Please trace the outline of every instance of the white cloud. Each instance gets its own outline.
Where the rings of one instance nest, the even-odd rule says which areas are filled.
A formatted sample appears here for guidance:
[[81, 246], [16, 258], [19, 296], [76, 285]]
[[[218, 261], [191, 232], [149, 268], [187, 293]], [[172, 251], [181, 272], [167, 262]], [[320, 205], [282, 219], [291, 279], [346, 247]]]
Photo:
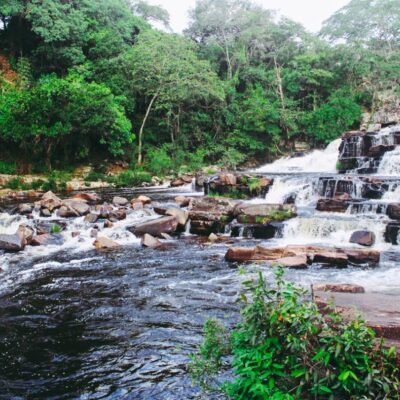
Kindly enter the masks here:
[[[276, 10], [282, 14], [294, 20], [303, 24], [310, 31], [316, 32], [320, 29], [322, 22], [328, 18], [336, 11], [348, 3], [350, 0], [258, 0], [257, 3], [262, 5], [266, 8]], [[195, 0], [148, 0], [150, 4], [160, 5], [167, 9], [170, 14], [171, 20], [171, 25], [174, 31], [181, 32], [188, 26], [188, 10], [195, 6]]]

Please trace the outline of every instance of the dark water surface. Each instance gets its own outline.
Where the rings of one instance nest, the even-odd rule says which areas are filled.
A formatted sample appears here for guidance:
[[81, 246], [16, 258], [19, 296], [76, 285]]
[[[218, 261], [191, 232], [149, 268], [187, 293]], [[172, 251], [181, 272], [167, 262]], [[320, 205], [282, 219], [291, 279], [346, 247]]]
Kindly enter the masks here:
[[0, 294], [0, 399], [68, 399], [72, 398], [93, 399], [185, 399], [198, 398], [200, 392], [192, 386], [187, 373], [188, 355], [201, 340], [202, 326], [207, 316], [215, 316], [228, 320], [235, 314], [238, 283], [238, 274], [223, 261], [225, 246], [203, 245], [193, 239], [187, 238], [175, 242], [165, 251], [144, 250], [137, 247], [127, 247], [108, 253], [60, 254], [34, 262], [28, 260], [18, 267], [25, 271], [23, 281], [20, 274], [15, 273], [15, 282]]

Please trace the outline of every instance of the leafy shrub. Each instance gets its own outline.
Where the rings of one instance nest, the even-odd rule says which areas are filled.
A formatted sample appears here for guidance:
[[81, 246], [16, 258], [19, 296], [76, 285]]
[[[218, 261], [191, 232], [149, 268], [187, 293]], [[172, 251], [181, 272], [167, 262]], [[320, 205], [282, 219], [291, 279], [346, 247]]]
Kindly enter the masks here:
[[12, 162], [0, 161], [0, 174], [7, 174], [11, 175], [16, 173], [16, 166], [15, 162]]
[[90, 171], [85, 177], [85, 181], [88, 182], [94, 182], [103, 181], [107, 181], [107, 177], [102, 173], [94, 171]]
[[23, 179], [20, 177], [15, 177], [8, 180], [5, 186], [13, 190], [22, 189], [23, 185], [25, 184]]
[[169, 174], [173, 168], [174, 164], [172, 159], [169, 155], [166, 146], [164, 146], [159, 149], [155, 148], [148, 151], [147, 156], [147, 169], [154, 174], [158, 176]]
[[110, 182], [115, 184], [115, 186], [120, 187], [132, 187], [141, 185], [143, 183], [150, 183], [152, 178], [150, 174], [144, 171], [136, 171], [128, 170], [117, 175], [109, 180]]
[[314, 302], [304, 299], [308, 292], [282, 280], [283, 270], [279, 269], [276, 273], [276, 287], [268, 286], [260, 272], [258, 281], [247, 281], [243, 283], [251, 295], [251, 302], [244, 293], [241, 298], [245, 304], [241, 313], [241, 322], [233, 329], [230, 340], [231, 351], [225, 343], [226, 332], [221, 328], [210, 330], [208, 322], [205, 340], [198, 353], [192, 356], [191, 369], [193, 378], [204, 386], [204, 382], [211, 383], [214, 372], [221, 370], [225, 356], [232, 355], [231, 364], [236, 377], [233, 381], [225, 383], [222, 388], [232, 399], [251, 400], [273, 399], [277, 400], [346, 399], [399, 399], [400, 371], [395, 349], [383, 347], [383, 341], [377, 341], [373, 331], [359, 318], [349, 322], [333, 309], [328, 315], [321, 314]]

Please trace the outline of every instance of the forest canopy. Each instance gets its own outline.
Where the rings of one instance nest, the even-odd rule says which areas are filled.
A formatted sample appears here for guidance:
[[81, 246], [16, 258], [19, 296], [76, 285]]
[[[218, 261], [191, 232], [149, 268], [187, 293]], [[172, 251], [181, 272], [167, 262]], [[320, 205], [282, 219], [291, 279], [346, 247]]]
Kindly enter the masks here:
[[169, 16], [166, 10], [143, 1], [107, 0], [2, 0], [0, 8], [0, 158], [24, 163], [28, 170], [45, 164], [47, 169], [91, 161], [120, 158], [137, 165], [148, 164], [155, 171], [163, 162], [167, 168], [187, 164], [218, 163], [233, 167], [253, 157], [267, 161], [292, 150], [297, 142], [307, 142], [311, 147], [324, 145], [348, 129], [360, 126], [362, 111], [372, 111], [383, 96], [399, 97], [400, 63], [400, 10], [397, 0], [352, 0], [325, 22], [320, 33], [312, 34], [299, 24], [247, 0], [198, 0], [190, 13], [190, 24], [182, 36], [169, 31]]

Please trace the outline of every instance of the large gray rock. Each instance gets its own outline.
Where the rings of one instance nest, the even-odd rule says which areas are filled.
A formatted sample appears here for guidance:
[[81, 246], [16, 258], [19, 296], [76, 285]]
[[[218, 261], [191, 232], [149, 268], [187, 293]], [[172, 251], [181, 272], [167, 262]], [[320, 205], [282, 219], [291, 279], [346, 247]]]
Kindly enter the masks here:
[[124, 206], [128, 205], [129, 202], [128, 199], [119, 196], [115, 196], [112, 201], [114, 205], [118, 207], [120, 206]]
[[62, 206], [66, 207], [72, 210], [78, 214], [80, 216], [87, 215], [90, 211], [90, 207], [85, 201], [81, 201], [69, 199], [62, 201]]
[[21, 225], [18, 227], [17, 234], [22, 238], [24, 245], [24, 246], [28, 244], [32, 241], [34, 234], [34, 229], [25, 225]]
[[178, 222], [179, 225], [184, 226], [185, 226], [187, 221], [188, 221], [189, 215], [190, 214], [186, 211], [175, 207], [170, 207], [172, 208], [167, 209], [165, 214], [171, 216], [175, 217]]
[[176, 231], [178, 224], [178, 222], [176, 218], [172, 216], [167, 216], [137, 225], [128, 229], [136, 235], [142, 235], [149, 234], [153, 236], [159, 236], [163, 233], [171, 233]]
[[25, 241], [23, 237], [17, 233], [13, 234], [0, 234], [0, 250], [3, 250], [11, 252], [18, 252], [23, 250], [25, 246]]
[[25, 215], [31, 214], [33, 210], [33, 206], [31, 204], [27, 204], [23, 203], [25, 204], [19, 204], [17, 207], [16, 211], [18, 214]]

